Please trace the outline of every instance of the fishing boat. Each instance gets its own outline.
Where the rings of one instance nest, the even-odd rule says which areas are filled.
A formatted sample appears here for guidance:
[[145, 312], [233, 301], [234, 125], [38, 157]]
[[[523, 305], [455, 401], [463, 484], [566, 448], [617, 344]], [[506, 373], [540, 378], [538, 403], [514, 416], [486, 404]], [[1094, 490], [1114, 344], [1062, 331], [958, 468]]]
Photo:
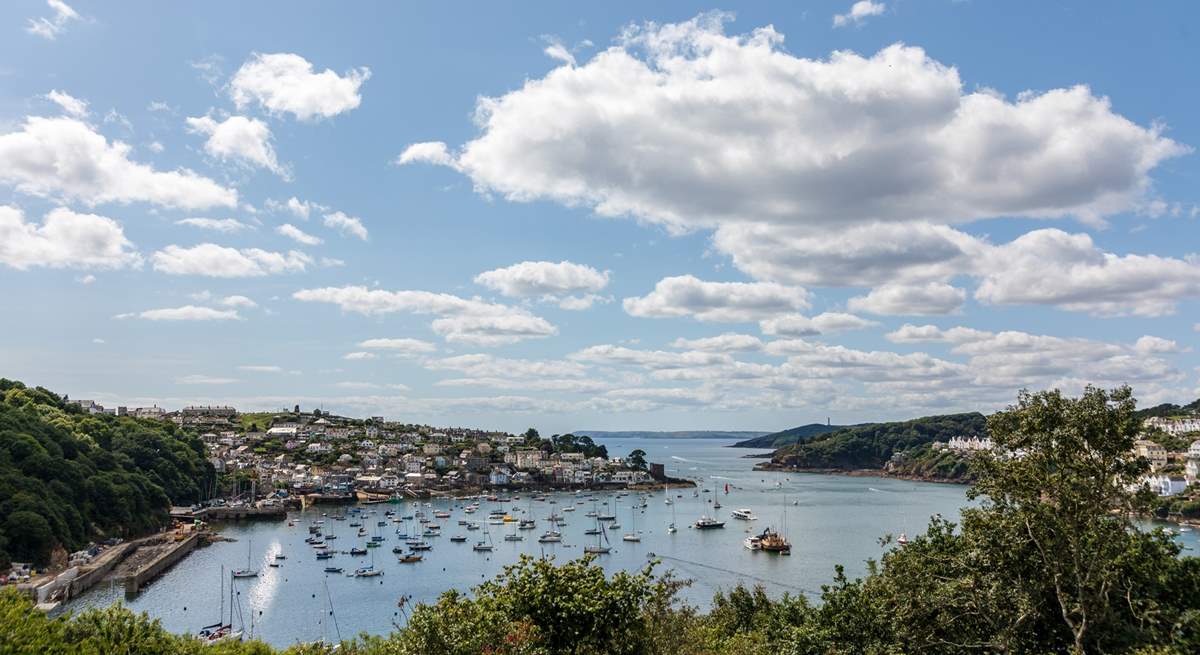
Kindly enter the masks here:
[[416, 554], [415, 553], [402, 556], [397, 560], [401, 563], [414, 563], [422, 561], [423, 557], [422, 555]]
[[748, 521], [758, 520], [757, 519], [752, 510], [748, 508], [740, 508], [731, 512], [731, 516], [736, 519]]
[[759, 548], [764, 551], [771, 552], [783, 555], [790, 555], [791, 545], [781, 533], [776, 532], [768, 527], [764, 531], [758, 538], [759, 542]]

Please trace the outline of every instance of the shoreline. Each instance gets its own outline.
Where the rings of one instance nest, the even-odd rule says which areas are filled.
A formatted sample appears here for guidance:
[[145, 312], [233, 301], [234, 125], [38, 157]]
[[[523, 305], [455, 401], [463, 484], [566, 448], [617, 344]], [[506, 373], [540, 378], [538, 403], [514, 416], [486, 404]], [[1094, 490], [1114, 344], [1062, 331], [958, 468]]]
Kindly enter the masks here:
[[943, 478], [921, 475], [892, 473], [882, 469], [853, 469], [796, 467], [768, 464], [756, 464], [753, 470], [757, 472], [802, 473], [807, 473], [823, 475], [833, 475], [849, 477], [871, 477], [943, 484], [969, 486], [973, 483], [968, 480]]

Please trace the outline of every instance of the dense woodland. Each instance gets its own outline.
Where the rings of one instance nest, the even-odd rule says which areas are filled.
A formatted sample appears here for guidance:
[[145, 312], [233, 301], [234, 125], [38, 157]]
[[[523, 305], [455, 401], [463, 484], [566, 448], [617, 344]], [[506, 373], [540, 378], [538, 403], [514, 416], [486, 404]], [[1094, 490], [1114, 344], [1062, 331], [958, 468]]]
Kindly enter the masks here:
[[[886, 548], [863, 579], [849, 580], [837, 569], [818, 598], [771, 597], [757, 589], [736, 588], [718, 596], [707, 614], [679, 604], [675, 596], [683, 582], [650, 568], [639, 574], [619, 573], [609, 576], [590, 559], [567, 562], [526, 559], [468, 594], [449, 590], [437, 603], [416, 606], [402, 628], [387, 636], [363, 636], [341, 644], [335, 652], [350, 655], [709, 655], [820, 655], [1117, 653], [1131, 655], [1182, 655], [1200, 652], [1200, 559], [1184, 556], [1168, 534], [1135, 530], [1130, 518], [1150, 500], [1127, 490], [1146, 471], [1146, 462], [1129, 455], [1140, 426], [1129, 389], [1089, 390], [1076, 400], [1054, 392], [1022, 394], [1017, 405], [988, 418], [988, 433], [1001, 449], [1026, 453], [1021, 457], [971, 457], [978, 505], [965, 509], [955, 523], [934, 516], [926, 532], [902, 547]], [[72, 618], [48, 619], [16, 593], [0, 593], [0, 652], [7, 654], [144, 653], [212, 653], [218, 655], [268, 655], [281, 652], [256, 642], [203, 646], [194, 638], [166, 633], [157, 622], [119, 607], [86, 611]], [[310, 644], [288, 648], [291, 655], [334, 653], [332, 645]], [[968, 415], [946, 421], [975, 421]]]
[[737, 442], [732, 447], [751, 448], [772, 448], [776, 449], [811, 439], [816, 436], [843, 429], [852, 426], [832, 425], [813, 423], [784, 430]]
[[984, 436], [988, 434], [987, 419], [980, 413], [959, 414], [927, 417], [901, 422], [879, 423], [848, 427], [813, 437], [805, 441], [779, 449], [772, 457], [772, 461], [781, 465], [801, 468], [853, 470], [882, 468], [896, 452], [906, 451], [938, 441], [946, 441], [955, 436]]
[[167, 522], [169, 506], [198, 501], [214, 476], [199, 438], [182, 434], [173, 424], [161, 421], [88, 414], [43, 388], [28, 388], [19, 382], [0, 378], [0, 569], [6, 568], [10, 560], [46, 565], [56, 550], [74, 551], [99, 538], [136, 536], [155, 530]]

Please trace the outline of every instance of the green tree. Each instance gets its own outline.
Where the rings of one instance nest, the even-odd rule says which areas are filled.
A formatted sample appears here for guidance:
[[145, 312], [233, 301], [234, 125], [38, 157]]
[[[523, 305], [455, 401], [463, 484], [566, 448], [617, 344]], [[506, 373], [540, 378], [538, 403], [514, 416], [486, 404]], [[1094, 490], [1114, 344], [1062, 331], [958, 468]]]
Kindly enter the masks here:
[[641, 470], [645, 470], [647, 466], [646, 457], [646, 452], [641, 449], [633, 449], [626, 459], [626, 461], [630, 467]]

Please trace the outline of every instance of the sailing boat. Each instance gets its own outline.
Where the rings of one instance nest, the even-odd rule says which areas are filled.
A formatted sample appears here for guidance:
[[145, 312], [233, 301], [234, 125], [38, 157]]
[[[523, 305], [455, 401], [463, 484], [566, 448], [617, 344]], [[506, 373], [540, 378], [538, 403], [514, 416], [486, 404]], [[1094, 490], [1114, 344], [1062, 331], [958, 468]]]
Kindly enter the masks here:
[[637, 507], [631, 504], [631, 527], [629, 532], [623, 535], [622, 540], [628, 542], [640, 542], [640, 536], [636, 529], [636, 513]]
[[[716, 493], [716, 483], [714, 483], [713, 506], [714, 510], [716, 509], [720, 509], [722, 506]], [[726, 484], [726, 493], [728, 493], [728, 489]]]
[[370, 551], [371, 564], [365, 567], [361, 567], [355, 570], [353, 576], [356, 577], [375, 577], [383, 574], [382, 570], [375, 569], [374, 564], [374, 550]]
[[677, 532], [676, 523], [676, 512], [675, 505], [671, 502], [669, 496], [666, 501], [671, 504], [672, 510], [672, 518], [671, 522], [667, 527], [667, 531], [669, 534], [673, 534]]
[[491, 539], [490, 533], [485, 524], [484, 531], [484, 536], [487, 539], [478, 541], [473, 547], [473, 551], [485, 552], [489, 552], [493, 550], [494, 546]]
[[233, 585], [231, 579], [230, 590], [230, 615], [228, 624], [224, 622], [224, 568], [222, 565], [220, 579], [220, 602], [219, 617], [218, 623], [201, 628], [198, 635], [206, 644], [212, 644], [224, 641], [240, 641], [244, 632], [240, 630], [235, 631], [232, 624], [233, 612]]
[[597, 537], [595, 546], [585, 546], [583, 550], [585, 554], [607, 554], [611, 551], [611, 547], [608, 543], [607, 535], [605, 531], [600, 528], [599, 519], [597, 516], [596, 523], [596, 527]]
[[234, 570], [232, 573], [232, 578], [250, 578], [258, 576], [258, 571], [250, 568], [251, 560], [251, 552], [252, 540], [248, 539], [247, 554], [247, 568]]

